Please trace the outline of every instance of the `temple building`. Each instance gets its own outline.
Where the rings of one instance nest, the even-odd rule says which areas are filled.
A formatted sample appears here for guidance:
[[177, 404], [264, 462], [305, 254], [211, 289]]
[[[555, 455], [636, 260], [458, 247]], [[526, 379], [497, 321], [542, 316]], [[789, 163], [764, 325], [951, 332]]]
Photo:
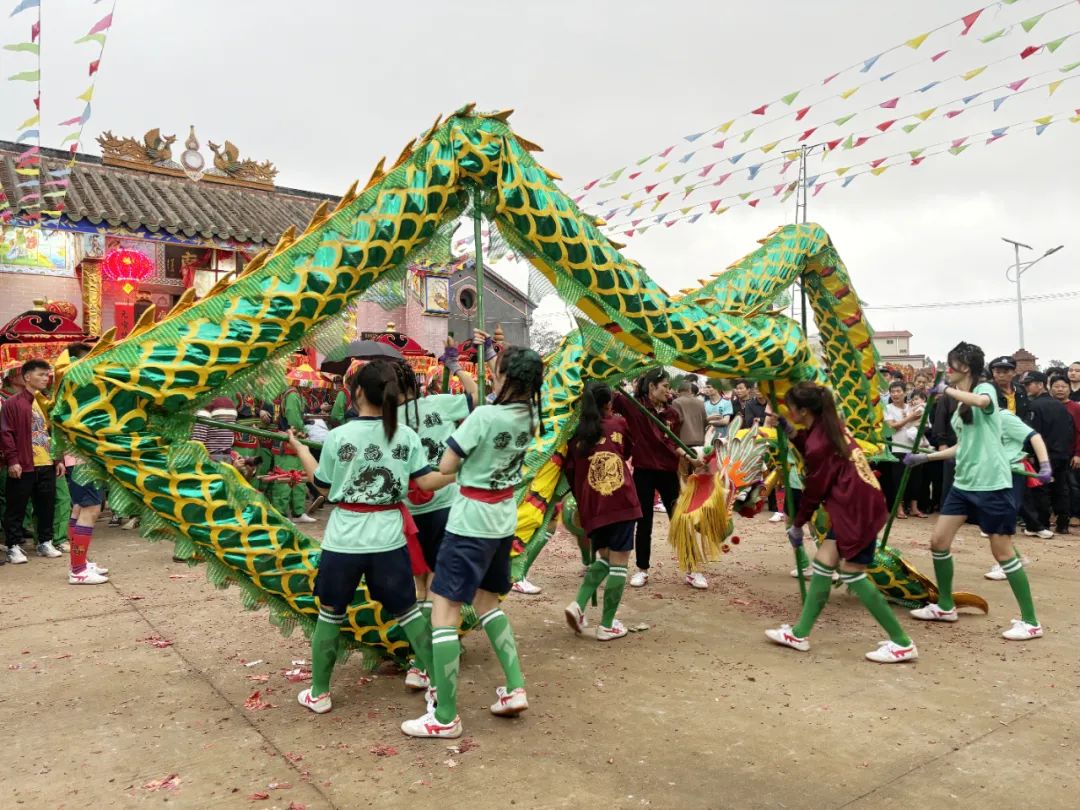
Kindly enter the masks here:
[[[213, 157], [204, 156], [193, 126], [180, 147], [175, 136], [154, 128], [141, 138], [119, 138], [107, 131], [98, 138], [102, 157], [41, 149], [41, 171], [70, 169], [61, 217], [42, 220], [13, 202], [0, 231], [0, 325], [29, 310], [35, 299], [73, 304], [76, 320], [87, 335], [95, 336], [114, 326], [123, 336], [145, 307], [155, 303], [160, 318], [191, 286], [202, 296], [222, 277], [240, 270], [255, 254], [276, 244], [281, 233], [291, 226], [303, 231], [320, 203], [337, 204], [336, 196], [276, 186], [277, 169], [269, 162], [242, 158], [236, 145], [207, 143]], [[449, 332], [463, 340], [470, 317], [475, 317], [475, 278], [471, 258], [463, 256], [442, 267], [424, 263], [409, 268], [405, 281], [371, 291], [358, 303], [356, 333], [382, 330], [389, 319], [428, 351], [439, 354]], [[509, 342], [526, 344], [533, 303], [510, 283], [485, 267], [485, 317], [490, 332], [500, 323]], [[20, 200], [20, 157], [27, 147], [0, 140], [0, 187], [8, 201]], [[129, 268], [129, 276], [117, 275], [116, 267]], [[125, 264], [110, 260], [110, 255], [125, 257]]]

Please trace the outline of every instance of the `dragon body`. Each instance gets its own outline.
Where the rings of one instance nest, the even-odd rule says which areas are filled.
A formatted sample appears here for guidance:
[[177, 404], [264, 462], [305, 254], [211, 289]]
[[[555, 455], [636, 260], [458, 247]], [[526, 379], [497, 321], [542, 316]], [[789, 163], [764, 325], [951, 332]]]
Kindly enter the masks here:
[[[140, 514], [145, 535], [176, 540], [182, 553], [206, 560], [215, 584], [239, 583], [247, 605], [270, 604], [274, 621], [287, 631], [298, 624], [310, 631], [318, 612], [312, 593], [318, 545], [277, 512], [230, 467], [211, 462], [202, 446], [188, 440], [195, 410], [209, 398], [256, 387], [267, 397], [285, 388], [281, 362], [299, 343], [327, 350], [342, 339], [327, 331], [342, 325], [348, 305], [380, 279], [401, 278], [430, 242], [444, 236], [473, 199], [519, 253], [528, 257], [565, 298], [593, 321], [568, 337], [550, 361], [542, 400], [548, 431], [535, 439], [526, 459], [526, 482], [519, 494], [519, 553], [547, 530], [555, 507], [561, 470], [560, 450], [574, 425], [576, 401], [587, 378], [617, 381], [661, 362], [712, 374], [774, 380], [779, 387], [801, 379], [828, 379], [838, 393], [844, 415], [860, 440], [880, 442], [881, 413], [874, 385], [875, 365], [867, 327], [844, 269], [822, 227], [809, 224], [782, 227], [695, 298], [671, 298], [599, 231], [599, 222], [580, 211], [530, 153], [537, 148], [512, 133], [504, 113], [477, 116], [469, 106], [409, 144], [388, 171], [381, 161], [364, 190], [350, 189], [332, 211], [321, 207], [303, 233], [285, 232], [275, 248], [254, 258], [239, 276], [222, 281], [199, 302], [191, 291], [157, 324], [151, 307], [124, 341], [105, 334], [92, 353], [73, 365], [61, 379], [52, 415], [58, 442], [85, 459], [80, 476], [115, 483], [112, 499], [125, 514]], [[345, 629], [351, 643], [377, 655], [403, 655], [408, 644], [392, 619], [361, 588], [349, 608]], [[827, 378], [794, 320], [763, 312], [768, 296], [802, 277], [830, 355]]]

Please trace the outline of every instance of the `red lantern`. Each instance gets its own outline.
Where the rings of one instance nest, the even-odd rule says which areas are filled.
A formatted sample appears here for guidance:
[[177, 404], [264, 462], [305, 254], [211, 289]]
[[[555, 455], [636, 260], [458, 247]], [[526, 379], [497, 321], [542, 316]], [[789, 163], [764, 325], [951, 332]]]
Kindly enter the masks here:
[[152, 274], [154, 267], [153, 261], [142, 253], [128, 249], [117, 249], [111, 251], [104, 256], [101, 267], [104, 278], [118, 283], [126, 295], [131, 295], [139, 283], [147, 278]]

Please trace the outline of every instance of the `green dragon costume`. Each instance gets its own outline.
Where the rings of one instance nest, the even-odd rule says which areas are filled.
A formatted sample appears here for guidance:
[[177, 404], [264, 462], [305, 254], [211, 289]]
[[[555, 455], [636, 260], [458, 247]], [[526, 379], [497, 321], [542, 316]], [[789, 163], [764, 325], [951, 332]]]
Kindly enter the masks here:
[[[275, 248], [254, 258], [237, 278], [226, 278], [198, 303], [191, 291], [157, 324], [151, 307], [123, 342], [108, 335], [64, 376], [52, 414], [58, 441], [87, 460], [79, 476], [114, 483], [113, 500], [122, 513], [140, 515], [145, 536], [176, 539], [185, 555], [206, 560], [213, 583], [242, 585], [246, 606], [270, 605], [273, 620], [287, 632], [299, 623], [310, 633], [318, 612], [312, 592], [318, 546], [253, 490], [232, 467], [211, 462], [203, 447], [188, 440], [194, 411], [206, 399], [250, 388], [268, 398], [285, 389], [283, 363], [298, 344], [327, 350], [340, 343], [341, 311], [378, 280], [400, 279], [425, 246], [444, 236], [474, 199], [518, 254], [525, 255], [591, 322], [569, 336], [549, 360], [543, 403], [547, 434], [535, 439], [525, 463], [526, 481], [519, 493], [519, 573], [536, 554], [525, 553], [536, 538], [545, 538], [558, 499], [562, 447], [575, 422], [575, 406], [585, 378], [618, 381], [661, 363], [710, 374], [767, 380], [780, 393], [795, 380], [816, 379], [830, 382], [855, 437], [869, 444], [880, 445], [882, 424], [871, 335], [843, 266], [823, 228], [813, 224], [784, 226], [694, 297], [671, 298], [599, 231], [601, 223], [580, 211], [530, 153], [539, 149], [515, 134], [506, 123], [509, 112], [480, 116], [468, 105], [409, 144], [388, 171], [381, 161], [364, 190], [350, 189], [332, 211], [322, 206], [304, 233], [285, 232]], [[341, 636], [374, 656], [404, 656], [408, 644], [397, 624], [361, 589], [348, 610]], [[818, 365], [800, 327], [789, 318], [767, 312], [768, 301], [802, 277], [827, 351], [828, 376]], [[912, 577], [895, 565], [896, 587], [906, 588]], [[927, 598], [905, 590], [902, 598]]]

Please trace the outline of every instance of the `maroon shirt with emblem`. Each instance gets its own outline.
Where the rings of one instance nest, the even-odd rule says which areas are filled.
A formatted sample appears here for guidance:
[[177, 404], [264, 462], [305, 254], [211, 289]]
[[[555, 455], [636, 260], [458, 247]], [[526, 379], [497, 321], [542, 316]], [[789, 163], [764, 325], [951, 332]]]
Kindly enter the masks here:
[[622, 416], [614, 414], [601, 420], [602, 439], [591, 448], [580, 448], [572, 441], [567, 451], [566, 474], [578, 505], [578, 514], [586, 535], [604, 526], [640, 519], [642, 513], [631, 474], [627, 462], [637, 446], [632, 443], [627, 422]]
[[830, 517], [832, 530], [841, 558], [849, 559], [875, 540], [887, 521], [888, 509], [880, 487], [862, 452], [854, 441], [849, 438], [850, 460], [839, 456], [819, 419], [807, 430], [799, 431], [791, 441], [805, 460], [806, 472], [802, 497], [793, 525], [800, 526], [809, 521], [819, 506], [823, 504]]
[[[636, 469], [644, 469], [674, 472], [678, 470], [680, 458], [676, 444], [665, 434], [626, 396], [617, 392], [614, 397], [613, 404], [614, 411], [625, 418], [634, 441], [633, 463]], [[645, 408], [651, 410], [675, 435], [679, 435], [681, 427], [681, 419], [677, 411], [669, 405], [657, 412], [649, 403], [642, 403]]]

